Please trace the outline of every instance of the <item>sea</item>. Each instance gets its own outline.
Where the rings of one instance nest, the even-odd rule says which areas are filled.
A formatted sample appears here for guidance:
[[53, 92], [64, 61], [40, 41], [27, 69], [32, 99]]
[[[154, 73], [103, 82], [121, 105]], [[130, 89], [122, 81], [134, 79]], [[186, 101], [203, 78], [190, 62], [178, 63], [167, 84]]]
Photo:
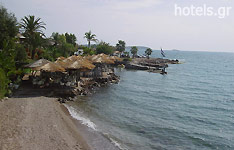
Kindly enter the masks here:
[[[76, 101], [65, 104], [72, 116], [86, 126], [90, 131], [98, 133], [111, 142], [117, 149], [132, 150], [234, 150], [234, 53], [216, 52], [203, 52], [181, 51], [175, 50], [173, 51], [165, 51], [166, 58], [173, 59], [177, 59], [182, 63], [170, 65], [166, 70], [169, 74], [165, 75], [144, 71], [128, 70], [121, 68], [115, 68], [116, 74], [120, 76], [121, 81], [117, 84], [112, 84], [96, 90], [95, 93], [89, 96], [81, 96]], [[151, 57], [161, 57], [160, 51], [154, 50]], [[102, 148], [106, 150], [112, 148]]]

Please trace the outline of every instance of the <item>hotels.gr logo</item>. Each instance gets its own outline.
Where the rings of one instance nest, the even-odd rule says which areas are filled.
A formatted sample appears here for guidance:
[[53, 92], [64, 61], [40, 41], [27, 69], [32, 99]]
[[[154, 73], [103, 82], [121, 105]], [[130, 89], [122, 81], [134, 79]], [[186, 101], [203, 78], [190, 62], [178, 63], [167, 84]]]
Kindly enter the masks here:
[[230, 11], [232, 10], [232, 7], [220, 7], [216, 9], [214, 7], [210, 7], [205, 4], [203, 6], [197, 7], [196, 7], [193, 5], [186, 7], [181, 7], [176, 4], [175, 5], [175, 12], [174, 10], [175, 16], [208, 16], [208, 17], [212, 16], [217, 17], [221, 19], [222, 19], [230, 15]]

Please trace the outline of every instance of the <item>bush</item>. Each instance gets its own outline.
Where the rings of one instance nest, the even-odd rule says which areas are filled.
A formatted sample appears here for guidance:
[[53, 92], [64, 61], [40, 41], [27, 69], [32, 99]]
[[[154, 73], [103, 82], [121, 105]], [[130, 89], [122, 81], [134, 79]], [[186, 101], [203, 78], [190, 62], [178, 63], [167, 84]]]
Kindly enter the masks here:
[[132, 59], [130, 58], [124, 58], [123, 61], [132, 61]]
[[9, 80], [7, 78], [3, 69], [0, 68], [0, 99], [4, 97], [7, 93], [7, 89]]
[[0, 28], [1, 32], [0, 37], [0, 49], [2, 49], [3, 48], [4, 40], [8, 40], [15, 37], [17, 34], [18, 33], [17, 20], [14, 14], [8, 12], [8, 10], [2, 6], [1, 5], [0, 3]]
[[93, 49], [86, 47], [84, 47], [83, 50], [84, 54], [83, 52], [83, 55], [92, 55], [96, 54], [96, 50], [95, 52]]
[[101, 42], [102, 43], [98, 44], [96, 50], [97, 54], [99, 54], [103, 53], [109, 55], [107, 54], [112, 54], [115, 49], [114, 47], [109, 45], [109, 43]]

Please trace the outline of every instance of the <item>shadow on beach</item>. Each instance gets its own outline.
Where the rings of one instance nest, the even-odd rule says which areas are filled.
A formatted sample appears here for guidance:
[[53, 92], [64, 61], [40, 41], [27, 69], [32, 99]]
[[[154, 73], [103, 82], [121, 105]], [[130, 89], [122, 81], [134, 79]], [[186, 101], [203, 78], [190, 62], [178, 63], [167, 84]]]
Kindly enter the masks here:
[[23, 98], [38, 97], [44, 96], [45, 97], [53, 97], [51, 93], [52, 92], [51, 88], [43, 88], [33, 87], [31, 83], [28, 81], [23, 81], [19, 88], [20, 89], [17, 89], [11, 97], [14, 98]]

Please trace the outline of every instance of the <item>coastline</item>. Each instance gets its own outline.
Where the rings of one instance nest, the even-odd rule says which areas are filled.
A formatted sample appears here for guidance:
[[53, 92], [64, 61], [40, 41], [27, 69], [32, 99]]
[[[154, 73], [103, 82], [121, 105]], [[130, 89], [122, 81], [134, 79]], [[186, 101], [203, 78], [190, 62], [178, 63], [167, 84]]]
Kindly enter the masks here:
[[[115, 150], [117, 149], [112, 143], [103, 137], [96, 132], [92, 131], [78, 121], [73, 118], [72, 117], [67, 109], [64, 105], [59, 103], [56, 98], [51, 98], [41, 95], [41, 91], [38, 91], [34, 89], [29, 89], [21, 88], [13, 97], [5, 100], [0, 101], [0, 149], [27, 150], [33, 149], [38, 150], [64, 149], [71, 150], [91, 150], [97, 149], [101, 146], [105, 149], [105, 147], [114, 147], [111, 149]], [[91, 140], [97, 140], [95, 141], [89, 141]], [[105, 145], [100, 145], [102, 143]]]
[[99, 131], [97, 126], [92, 122], [88, 119], [80, 116], [73, 107], [68, 106], [70, 105], [64, 104], [63, 103], [64, 111], [66, 111], [71, 118], [78, 129], [79, 129], [80, 133], [80, 134], [87, 142], [89, 146], [92, 150], [119, 150], [123, 149], [120, 145], [106, 134]]

